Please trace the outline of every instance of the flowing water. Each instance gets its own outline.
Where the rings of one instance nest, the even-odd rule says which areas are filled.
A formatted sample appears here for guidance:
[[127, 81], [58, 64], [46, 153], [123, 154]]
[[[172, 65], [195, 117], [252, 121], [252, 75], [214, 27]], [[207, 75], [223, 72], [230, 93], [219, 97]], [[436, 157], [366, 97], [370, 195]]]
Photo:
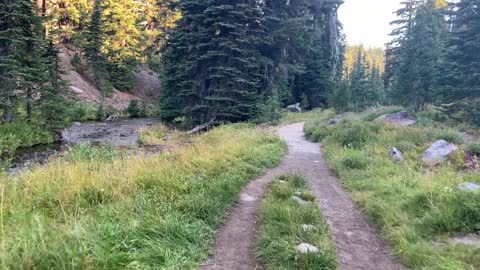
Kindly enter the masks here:
[[35, 164], [45, 164], [50, 157], [60, 154], [63, 151], [70, 145], [79, 144], [90, 144], [94, 145], [105, 144], [109, 144], [117, 146], [125, 146], [136, 145], [138, 138], [138, 130], [161, 122], [157, 119], [153, 118], [142, 118], [140, 119], [123, 119], [113, 122], [75, 122], [70, 127], [65, 129], [61, 132], [62, 136], [62, 141], [54, 144], [37, 146], [28, 148], [23, 148], [18, 150], [15, 155], [9, 173], [14, 174], [23, 169], [30, 167]]

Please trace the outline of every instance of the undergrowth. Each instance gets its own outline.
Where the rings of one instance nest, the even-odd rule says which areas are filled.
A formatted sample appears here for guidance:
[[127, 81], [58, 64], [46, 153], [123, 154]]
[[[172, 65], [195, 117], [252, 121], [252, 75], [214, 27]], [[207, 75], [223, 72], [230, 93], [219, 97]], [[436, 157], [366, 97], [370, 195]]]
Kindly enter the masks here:
[[[480, 269], [480, 248], [452, 242], [451, 237], [478, 232], [480, 228], [480, 193], [458, 188], [459, 184], [466, 182], [480, 183], [479, 172], [466, 171], [462, 149], [445, 163], [435, 167], [427, 167], [421, 160], [422, 153], [437, 139], [442, 139], [459, 144], [464, 141], [457, 131], [431, 119], [430, 125], [419, 125], [403, 128], [367, 120], [346, 121], [333, 125], [327, 125], [326, 121], [310, 121], [305, 127], [306, 136], [315, 141], [323, 141], [323, 147], [326, 159], [359, 204], [364, 207], [371, 217], [383, 230], [383, 234], [391, 243], [395, 252], [406, 266], [413, 269]], [[403, 162], [396, 162], [389, 155], [389, 147], [398, 147], [407, 159]], [[477, 144], [470, 144], [468, 151], [476, 154]], [[363, 117], [369, 120], [375, 117]]]
[[[262, 203], [260, 211], [260, 226], [257, 243], [257, 254], [265, 264], [267, 269], [293, 269], [336, 269], [335, 249], [333, 245], [332, 238], [327, 224], [316, 204], [303, 177], [295, 175], [287, 175], [278, 178], [271, 184], [271, 189]], [[318, 248], [318, 252], [314, 253], [307, 253], [303, 254], [296, 250], [296, 246], [303, 243], [310, 244]], [[294, 195], [311, 202], [307, 205], [300, 205], [290, 197]]]
[[251, 179], [265, 169], [276, 165], [287, 148], [276, 136], [251, 128], [232, 126], [225, 126], [193, 139], [192, 144], [177, 148], [169, 152], [150, 157], [135, 157], [121, 158], [107, 148], [96, 150], [76, 148], [67, 156], [67, 160], [60, 158], [43, 167], [0, 180], [0, 268], [10, 269], [193, 269], [208, 256], [213, 243], [214, 233], [223, 219], [226, 211], [235, 201], [242, 187]]

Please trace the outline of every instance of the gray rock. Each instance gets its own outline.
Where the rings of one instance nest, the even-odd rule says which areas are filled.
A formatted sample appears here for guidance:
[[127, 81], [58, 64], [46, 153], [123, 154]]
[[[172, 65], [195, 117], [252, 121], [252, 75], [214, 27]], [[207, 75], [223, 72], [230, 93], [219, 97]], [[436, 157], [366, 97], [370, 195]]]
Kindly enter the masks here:
[[342, 119], [338, 118], [331, 118], [333, 119], [329, 119], [327, 123], [329, 125], [334, 125], [342, 121]]
[[75, 122], [71, 125], [74, 126], [79, 126], [82, 124], [79, 122]]
[[311, 231], [316, 229], [317, 228], [313, 225], [307, 224], [303, 224], [299, 226], [301, 227], [301, 229], [306, 232]]
[[299, 244], [296, 248], [297, 251], [303, 254], [310, 253], [316, 253], [318, 252], [318, 248], [310, 244], [306, 243], [301, 243], [303, 244]]
[[466, 182], [467, 183], [463, 183], [458, 186], [459, 189], [462, 190], [463, 190], [480, 191], [480, 185], [478, 185], [474, 183]]
[[444, 140], [439, 140], [434, 143], [426, 150], [422, 156], [422, 160], [426, 163], [431, 165], [435, 165], [445, 161], [449, 156], [458, 151], [458, 147], [455, 145]]
[[309, 203], [309, 202], [306, 201], [297, 196], [292, 196], [291, 198], [297, 202], [301, 205], [305, 205]]
[[404, 161], [405, 159], [403, 153], [401, 151], [394, 147], [392, 147], [391, 149], [390, 147], [389, 153], [392, 158], [397, 161]]
[[387, 122], [403, 127], [405, 127], [416, 124], [416, 121], [413, 115], [407, 111], [402, 111], [400, 112], [391, 114], [387, 114], [379, 117], [374, 121], [378, 121]]
[[301, 103], [296, 103], [296, 104], [288, 106], [287, 109], [288, 110], [291, 112], [298, 113], [302, 112], [302, 110], [300, 104]]

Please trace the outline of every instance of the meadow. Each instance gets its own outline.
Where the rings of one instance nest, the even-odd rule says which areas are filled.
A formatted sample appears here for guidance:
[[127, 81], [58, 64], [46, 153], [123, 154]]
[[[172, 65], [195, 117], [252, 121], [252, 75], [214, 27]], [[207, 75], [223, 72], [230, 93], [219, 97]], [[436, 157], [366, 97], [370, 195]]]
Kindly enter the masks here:
[[[399, 108], [385, 108], [378, 111], [358, 114], [355, 120], [345, 120], [331, 126], [325, 121], [309, 120], [305, 127], [305, 133], [312, 141], [323, 142], [323, 151], [331, 167], [351, 193], [354, 199], [366, 210], [373, 222], [379, 225], [385, 238], [392, 244], [394, 253], [399, 256], [405, 266], [414, 269], [480, 269], [480, 248], [460, 243], [457, 238], [476, 234], [480, 229], [480, 193], [459, 188], [460, 183], [469, 182], [480, 184], [480, 173], [467, 165], [463, 159], [467, 152], [478, 155], [478, 143], [467, 143], [459, 131], [462, 127], [450, 125], [437, 113], [424, 112], [417, 114], [418, 125], [404, 128], [389, 124], [372, 121], [383, 113], [398, 111]], [[433, 167], [428, 166], [421, 161], [422, 154], [434, 140], [443, 139], [458, 145], [460, 150], [443, 164]], [[405, 161], [401, 162], [394, 161], [389, 155], [389, 147], [395, 147], [402, 151], [405, 156]]]
[[171, 269], [193, 269], [210, 255], [214, 233], [229, 207], [234, 203], [241, 189], [246, 183], [264, 170], [277, 164], [285, 152], [286, 146], [276, 135], [257, 129], [251, 125], [228, 125], [199, 136], [191, 137], [191, 143], [178, 146], [167, 152], [148, 157], [124, 155], [111, 147], [92, 148], [87, 146], [74, 147], [63, 157], [53, 160], [46, 166], [38, 167], [15, 176], [0, 176], [0, 268], [5, 269]]

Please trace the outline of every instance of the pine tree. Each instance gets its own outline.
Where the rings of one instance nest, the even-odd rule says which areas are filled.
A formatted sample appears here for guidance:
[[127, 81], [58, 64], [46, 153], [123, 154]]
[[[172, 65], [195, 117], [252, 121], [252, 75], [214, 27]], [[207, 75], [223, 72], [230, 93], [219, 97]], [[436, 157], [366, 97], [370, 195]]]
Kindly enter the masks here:
[[352, 70], [350, 77], [350, 89], [352, 97], [352, 103], [356, 109], [363, 109], [372, 104], [372, 99], [375, 99], [370, 88], [369, 74], [368, 72], [369, 68], [364, 54], [363, 53], [364, 49], [359, 49], [358, 52], [355, 63]]
[[102, 47], [104, 39], [104, 33], [102, 16], [103, 10], [103, 0], [95, 0], [95, 3], [90, 23], [88, 27], [87, 40], [87, 44], [85, 50], [88, 58], [92, 66], [94, 75], [94, 83], [102, 93], [103, 97], [107, 95], [112, 91], [112, 87], [107, 69], [108, 64], [106, 59], [102, 52]]
[[395, 27], [395, 28], [390, 35], [392, 37], [392, 41], [386, 44], [386, 57], [384, 77], [384, 87], [388, 93], [389, 92], [399, 66], [399, 59], [406, 42], [410, 33], [411, 29], [414, 24], [414, 20], [417, 8], [423, 2], [420, 0], [405, 0], [400, 3], [401, 7], [395, 12], [397, 19], [389, 23]]
[[448, 35], [448, 39], [445, 53], [441, 59], [439, 67], [437, 87], [439, 90], [438, 92], [443, 102], [453, 102], [467, 98], [471, 99], [476, 98], [480, 98], [480, 6], [480, 0], [462, 0], [452, 6], [453, 15], [452, 13], [451, 31]]
[[[165, 55], [167, 66], [164, 74], [165, 86], [164, 99], [161, 106], [164, 118], [170, 119], [178, 115], [185, 116], [189, 125], [193, 125], [208, 122], [214, 119], [218, 121], [243, 121], [255, 117], [259, 101], [258, 96], [262, 78], [262, 66], [266, 64], [266, 60], [257, 49], [264, 33], [261, 27], [262, 13], [255, 1], [211, 0], [204, 6], [186, 1], [181, 7], [185, 16], [179, 24], [187, 24], [180, 28], [178, 33], [174, 34]], [[181, 98], [182, 112], [173, 109]], [[184, 49], [188, 51], [184, 57], [180, 56]], [[171, 56], [179, 56], [179, 59]]]
[[399, 57], [399, 67], [395, 78], [394, 93], [395, 99], [401, 104], [410, 106], [417, 110], [423, 110], [426, 104], [432, 102], [432, 95], [436, 68], [442, 48], [442, 38], [444, 31], [444, 26], [443, 15], [437, 7], [434, 0], [430, 0], [418, 8], [413, 24], [407, 36], [404, 44], [401, 48], [401, 54]]
[[37, 34], [41, 27], [41, 22], [34, 12], [34, 7], [32, 2], [28, 0], [8, 0], [0, 3], [0, 83], [3, 89], [0, 95], [0, 100], [3, 111], [2, 121], [9, 122], [14, 120], [13, 110], [19, 99], [26, 97], [27, 111], [27, 116], [30, 117], [32, 113], [32, 100], [33, 92], [38, 85], [42, 81], [41, 74], [42, 67], [41, 64], [39, 46], [40, 38]]

